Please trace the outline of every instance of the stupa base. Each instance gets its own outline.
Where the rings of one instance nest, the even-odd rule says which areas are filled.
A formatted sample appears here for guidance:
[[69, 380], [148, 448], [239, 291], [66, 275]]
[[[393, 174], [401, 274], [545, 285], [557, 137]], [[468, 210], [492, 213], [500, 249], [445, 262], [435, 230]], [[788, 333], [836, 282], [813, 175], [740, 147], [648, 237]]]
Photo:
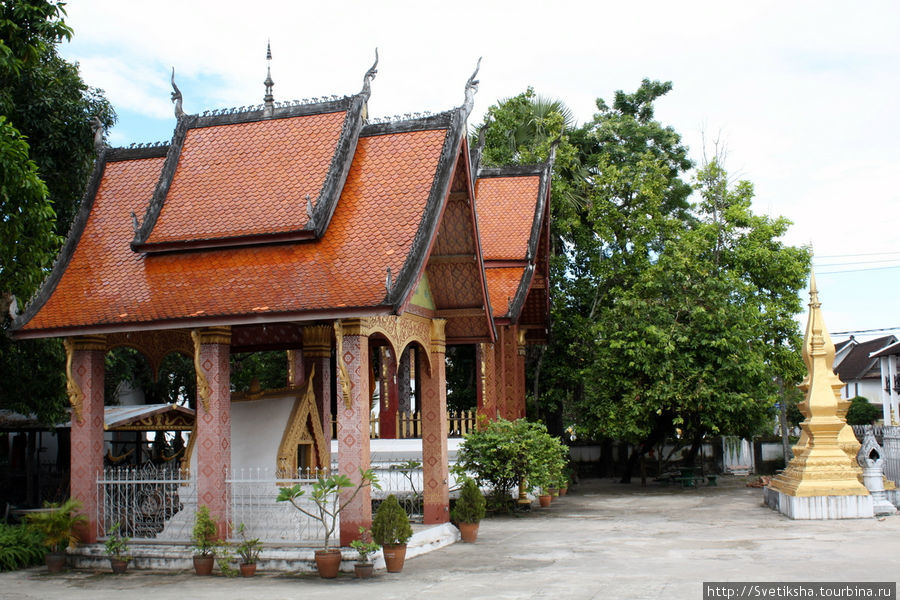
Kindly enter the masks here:
[[764, 487], [764, 501], [766, 505], [792, 519], [801, 520], [820, 520], [843, 519], [870, 518], [874, 517], [873, 501], [871, 495], [813, 496], [791, 496], [769, 487]]

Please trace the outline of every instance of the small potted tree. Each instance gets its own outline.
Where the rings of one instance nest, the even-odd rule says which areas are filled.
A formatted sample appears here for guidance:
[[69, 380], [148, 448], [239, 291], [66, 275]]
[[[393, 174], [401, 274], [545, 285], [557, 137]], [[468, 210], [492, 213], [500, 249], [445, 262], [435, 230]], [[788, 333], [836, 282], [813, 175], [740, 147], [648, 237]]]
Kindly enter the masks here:
[[[289, 501], [297, 510], [321, 523], [324, 529], [324, 541], [323, 548], [315, 551], [315, 559], [319, 575], [323, 578], [336, 578], [339, 570], [342, 557], [340, 549], [330, 547], [330, 541], [337, 525], [337, 518], [340, 513], [357, 495], [363, 488], [370, 486], [380, 489], [376, 474], [370, 469], [364, 471], [360, 469], [360, 481], [355, 485], [347, 475], [335, 474], [319, 479], [313, 484], [310, 496], [316, 507], [316, 512], [307, 511], [299, 502], [305, 491], [300, 484], [280, 489], [277, 501]], [[341, 492], [353, 490], [346, 502], [342, 503], [340, 499]]]
[[43, 534], [44, 544], [48, 549], [45, 559], [49, 573], [60, 573], [66, 565], [66, 549], [79, 541], [77, 533], [78, 529], [87, 525], [88, 521], [86, 515], [77, 512], [81, 507], [81, 503], [77, 500], [71, 498], [62, 503], [45, 503], [43, 511], [29, 514], [27, 520], [32, 526]]
[[122, 574], [126, 572], [128, 564], [132, 558], [129, 554], [129, 550], [128, 546], [129, 538], [120, 534], [120, 523], [116, 522], [112, 527], [105, 543], [105, 552], [109, 559], [113, 574]]
[[241, 542], [236, 546], [236, 551], [240, 558], [239, 570], [242, 577], [252, 577], [256, 571], [258, 558], [262, 548], [262, 544], [258, 538], [247, 539], [246, 534], [246, 530], [245, 526], [242, 522], [238, 528], [238, 532], [241, 538]]
[[351, 542], [351, 547], [358, 551], [359, 557], [354, 566], [354, 571], [357, 578], [371, 578], [374, 574], [374, 565], [371, 556], [380, 549], [379, 544], [375, 543], [372, 539], [371, 531], [365, 528], [359, 527], [360, 538]]
[[412, 530], [406, 512], [400, 505], [395, 496], [391, 494], [380, 504], [373, 519], [372, 526], [372, 536], [374, 541], [383, 547], [383, 554], [388, 572], [402, 572], [406, 554], [406, 545], [412, 534]]
[[192, 532], [192, 538], [194, 551], [193, 562], [196, 575], [206, 576], [211, 574], [213, 569], [217, 544], [217, 527], [209, 512], [209, 508], [205, 505], [201, 505], [198, 509], [195, 516], [195, 522]]
[[474, 543], [477, 538], [480, 520], [484, 518], [486, 510], [486, 501], [481, 491], [473, 479], [467, 478], [464, 483], [459, 497], [456, 501], [451, 512], [451, 518], [457, 525], [460, 531], [463, 542]]

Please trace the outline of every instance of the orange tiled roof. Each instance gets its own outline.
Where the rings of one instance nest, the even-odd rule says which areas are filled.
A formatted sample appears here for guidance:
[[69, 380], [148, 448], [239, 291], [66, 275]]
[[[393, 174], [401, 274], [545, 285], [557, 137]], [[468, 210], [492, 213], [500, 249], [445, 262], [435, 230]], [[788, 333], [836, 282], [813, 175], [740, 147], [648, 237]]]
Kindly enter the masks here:
[[536, 174], [531, 176], [499, 177], [478, 178], [476, 185], [476, 192], [482, 248], [485, 260], [525, 260], [534, 221], [541, 179], [540, 175]]
[[484, 269], [494, 318], [504, 317], [508, 314], [512, 301], [516, 296], [525, 268], [521, 267], [501, 267]]
[[[442, 129], [393, 133], [360, 138], [341, 196], [327, 232], [321, 239], [302, 242], [157, 254], [134, 252], [129, 246], [133, 233], [129, 216], [132, 211], [140, 215], [148, 204], [163, 165], [162, 157], [107, 162], [87, 222], [71, 257], [55, 285], [46, 286], [51, 296], [44, 303], [29, 307], [20, 331], [64, 333], [68, 330], [118, 324], [148, 324], [209, 317], [250, 317], [262, 314], [289, 314], [307, 311], [381, 306], [384, 302], [386, 269], [399, 274], [412, 249], [431, 193], [448, 130]], [[297, 205], [297, 211], [305, 214], [305, 206]]]
[[305, 196], [309, 194], [315, 207], [330, 167], [347, 115], [346, 111], [194, 128], [187, 131], [175, 171], [159, 216], [146, 242], [150, 244], [268, 234], [302, 230], [308, 223]]

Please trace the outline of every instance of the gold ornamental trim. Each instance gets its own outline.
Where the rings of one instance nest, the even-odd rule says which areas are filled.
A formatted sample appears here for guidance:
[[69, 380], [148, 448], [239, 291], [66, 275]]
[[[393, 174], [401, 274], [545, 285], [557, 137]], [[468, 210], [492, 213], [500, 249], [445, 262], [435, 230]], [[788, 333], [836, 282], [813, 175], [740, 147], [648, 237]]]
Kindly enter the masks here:
[[279, 446], [276, 462], [276, 470], [281, 474], [296, 477], [297, 469], [309, 465], [299, 465], [297, 461], [297, 446], [303, 443], [314, 443], [316, 449], [317, 467], [324, 469], [330, 465], [330, 453], [326, 446], [326, 442], [320, 416], [318, 411], [313, 383], [315, 372], [314, 364], [305, 384], [296, 397]]
[[212, 391], [207, 378], [201, 366], [200, 360], [202, 339], [200, 330], [191, 330], [191, 336], [194, 347], [194, 354], [193, 359], [197, 385], [197, 396], [205, 413], [209, 413], [209, 402], [211, 397]]
[[71, 338], [65, 338], [63, 343], [66, 353], [66, 361], [65, 370], [67, 385], [67, 393], [70, 404], [72, 408], [72, 418], [80, 423], [84, 423], [83, 414], [83, 403], [85, 396], [82, 390], [75, 380], [73, 373], [73, 362], [75, 347], [75, 341]]
[[437, 354], [444, 354], [446, 351], [446, 334], [445, 336], [446, 319], [437, 318], [431, 320], [431, 342], [430, 344], [431, 352]]
[[349, 375], [343, 357], [343, 337], [344, 335], [343, 324], [341, 320], [337, 320], [333, 323], [336, 345], [336, 361], [339, 373], [339, 383], [346, 410], [352, 408], [352, 399]]
[[303, 327], [302, 333], [304, 358], [330, 358], [332, 342], [333, 327], [326, 325], [308, 325]]

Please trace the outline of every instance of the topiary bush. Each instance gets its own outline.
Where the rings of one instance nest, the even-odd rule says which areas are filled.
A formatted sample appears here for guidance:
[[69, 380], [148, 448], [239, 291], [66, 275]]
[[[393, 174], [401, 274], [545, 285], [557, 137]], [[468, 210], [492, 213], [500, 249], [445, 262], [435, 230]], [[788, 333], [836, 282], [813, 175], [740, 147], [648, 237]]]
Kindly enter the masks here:
[[380, 504], [373, 519], [371, 530], [373, 541], [381, 546], [390, 546], [404, 544], [412, 537], [412, 530], [406, 512], [400, 505], [396, 497], [392, 493]]
[[475, 481], [468, 477], [463, 485], [459, 499], [455, 503], [451, 513], [451, 519], [457, 523], [477, 523], [484, 518], [486, 510], [486, 501], [481, 491]]
[[0, 571], [16, 570], [40, 564], [43, 560], [46, 553], [46, 548], [43, 536], [39, 531], [24, 525], [13, 526], [0, 523]]

